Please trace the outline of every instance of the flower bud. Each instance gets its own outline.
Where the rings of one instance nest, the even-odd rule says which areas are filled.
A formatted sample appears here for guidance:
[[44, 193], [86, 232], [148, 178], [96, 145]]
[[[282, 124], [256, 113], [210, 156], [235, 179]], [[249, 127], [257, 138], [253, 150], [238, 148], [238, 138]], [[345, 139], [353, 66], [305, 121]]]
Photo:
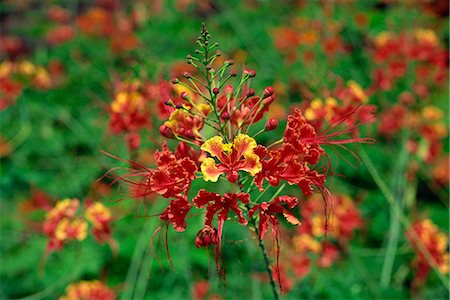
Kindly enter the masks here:
[[189, 95], [186, 91], [182, 91], [180, 95], [182, 99], [187, 100], [189, 99]]
[[218, 233], [216, 228], [205, 225], [205, 227], [198, 232], [195, 239], [195, 244], [197, 248], [204, 247], [206, 247], [212, 244], [217, 244], [219, 241]]
[[194, 139], [195, 137], [195, 136], [192, 130], [188, 129], [186, 130], [185, 131], [183, 135], [187, 138], [190, 139]]
[[220, 57], [222, 55], [222, 51], [221, 50], [217, 50], [216, 52], [216, 56]]
[[213, 88], [212, 92], [216, 95], [220, 92], [219, 88], [215, 87], [216, 88]]
[[230, 60], [225, 61], [225, 64], [229, 66], [233, 65], [234, 63], [234, 61], [230, 59]]
[[139, 148], [141, 141], [140, 135], [137, 133], [130, 133], [125, 136], [125, 137], [129, 149], [132, 150]]
[[245, 69], [243, 73], [246, 75], [247, 75], [251, 78], [256, 76], [256, 71], [248, 69]]
[[232, 95], [234, 91], [233, 86], [231, 85], [226, 85], [224, 89], [225, 94], [228, 96]]
[[171, 84], [175, 84], [179, 83], [179, 79], [177, 78], [173, 78], [171, 82], [173, 83]]
[[273, 87], [269, 86], [265, 88], [264, 91], [263, 98], [266, 98], [272, 96], [274, 94], [274, 90]]
[[231, 70], [230, 72], [230, 76], [233, 77], [237, 76], [237, 71], [235, 70]]
[[179, 109], [183, 108], [183, 104], [181, 102], [177, 102], [176, 104], [175, 102], [175, 106], [178, 110]]
[[230, 115], [229, 113], [225, 111], [225, 113], [224, 111], [221, 115], [221, 118], [224, 120], [228, 120], [230, 119]]
[[168, 106], [171, 106], [171, 102], [172, 102], [170, 98], [165, 100], [164, 99], [163, 103]]
[[191, 73], [187, 72], [183, 72], [182, 76], [188, 79], [192, 77]]
[[269, 119], [266, 123], [265, 127], [265, 131], [271, 131], [277, 128], [278, 126], [278, 120], [273, 118]]
[[173, 133], [172, 129], [167, 126], [163, 124], [163, 125], [160, 126], [159, 130], [161, 135], [165, 137], [170, 139], [174, 137], [174, 133]]
[[250, 88], [247, 92], [247, 97], [251, 97], [255, 95], [255, 90], [252, 88]]

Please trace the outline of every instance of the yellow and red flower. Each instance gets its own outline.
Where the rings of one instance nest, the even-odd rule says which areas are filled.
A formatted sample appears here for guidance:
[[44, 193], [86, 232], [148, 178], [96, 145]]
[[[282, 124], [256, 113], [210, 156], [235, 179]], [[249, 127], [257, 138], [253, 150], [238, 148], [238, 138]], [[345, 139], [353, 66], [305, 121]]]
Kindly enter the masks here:
[[[215, 136], [207, 141], [201, 146], [201, 150], [209, 153], [212, 157], [205, 158], [201, 166], [201, 170], [205, 181], [211, 181], [216, 182], [221, 174], [226, 173], [229, 181], [233, 183], [237, 181], [239, 176], [238, 171], [244, 171], [254, 176], [261, 170], [262, 166], [259, 157], [253, 152], [257, 145], [255, 140], [247, 135], [243, 134], [240, 134], [234, 138], [233, 143], [223, 143], [223, 138], [219, 136]], [[217, 165], [215, 158], [220, 161]]]
[[88, 221], [93, 225], [92, 233], [98, 242], [102, 243], [106, 241], [110, 241], [111, 237], [111, 230], [110, 223], [112, 219], [111, 213], [109, 209], [103, 204], [99, 202], [86, 201], [86, 205], [85, 216]]
[[[413, 224], [412, 228], [407, 233], [407, 237], [416, 252], [416, 256], [412, 262], [412, 265], [416, 272], [412, 287], [416, 288], [425, 282], [432, 267], [436, 268], [443, 274], [449, 273], [449, 261], [450, 253], [448, 249], [448, 234], [443, 232], [429, 219], [424, 219]], [[430, 255], [425, 255], [424, 250], [428, 252]]]
[[47, 250], [50, 251], [62, 249], [64, 242], [72, 240], [76, 240], [80, 241], [85, 239], [87, 234], [87, 223], [82, 219], [75, 216], [79, 206], [79, 199], [65, 199], [57, 203], [55, 207], [47, 212], [45, 221], [43, 225], [43, 231], [48, 237]]
[[75, 283], [70, 284], [66, 289], [66, 294], [60, 297], [59, 300], [115, 300], [116, 298], [115, 292], [103, 283], [95, 280], [96, 281], [82, 281]]

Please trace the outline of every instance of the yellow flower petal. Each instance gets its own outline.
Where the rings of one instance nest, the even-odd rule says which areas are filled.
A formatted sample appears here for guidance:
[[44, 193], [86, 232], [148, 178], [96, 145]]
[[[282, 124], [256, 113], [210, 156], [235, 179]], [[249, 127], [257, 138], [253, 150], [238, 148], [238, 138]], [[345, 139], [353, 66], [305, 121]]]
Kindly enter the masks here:
[[204, 177], [203, 177], [205, 181], [208, 181], [217, 182], [217, 181], [219, 177], [223, 172], [220, 171], [217, 167], [213, 158], [205, 158], [201, 165], [201, 171]]
[[214, 136], [214, 137], [208, 140], [201, 146], [201, 150], [208, 152], [211, 156], [215, 157], [219, 157], [223, 151], [224, 144], [223, 143], [223, 138], [219, 136]]
[[245, 134], [240, 134], [235, 137], [235, 138], [233, 142], [233, 150], [237, 153], [237, 157], [241, 157], [243, 155], [248, 152], [252, 153], [253, 149], [257, 147], [257, 145], [256, 141], [252, 138]]

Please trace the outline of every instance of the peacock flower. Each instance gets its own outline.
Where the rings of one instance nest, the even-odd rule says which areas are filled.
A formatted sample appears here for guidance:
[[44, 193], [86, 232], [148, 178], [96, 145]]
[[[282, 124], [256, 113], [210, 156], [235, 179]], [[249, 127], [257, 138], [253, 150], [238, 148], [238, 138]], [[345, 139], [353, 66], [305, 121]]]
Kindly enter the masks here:
[[[201, 168], [205, 181], [209, 181], [216, 182], [221, 174], [226, 173], [229, 181], [235, 183], [238, 179], [238, 171], [242, 170], [253, 176], [260, 172], [262, 167], [259, 156], [254, 153], [254, 149], [258, 146], [255, 140], [247, 135], [243, 134], [239, 134], [234, 138], [233, 143], [223, 143], [223, 138], [219, 136], [215, 136], [204, 143], [201, 147], [202, 150], [208, 153], [213, 157], [204, 158]], [[220, 161], [217, 165], [215, 158]]]
[[280, 204], [284, 203], [291, 209], [298, 205], [298, 198], [289, 196], [279, 196], [274, 199], [270, 202], [264, 202], [259, 205], [255, 206], [248, 212], [250, 219], [258, 209], [259, 211], [259, 238], [263, 240], [265, 233], [266, 233], [271, 222], [274, 231], [277, 236], [278, 232], [278, 220], [276, 216], [282, 214], [288, 222], [294, 225], [299, 225], [300, 222], [288, 209]]
[[163, 126], [170, 128], [172, 132], [180, 136], [190, 139], [197, 138], [201, 138], [200, 131], [204, 125], [204, 118], [206, 118], [212, 110], [211, 106], [207, 104], [203, 103], [192, 107], [183, 104], [183, 108], [177, 109], [170, 114], [169, 120], [164, 123]]
[[85, 216], [88, 221], [93, 224], [92, 233], [98, 242], [101, 243], [105, 241], [109, 241], [111, 238], [111, 229], [110, 225], [111, 219], [111, 214], [110, 210], [106, 206], [99, 202], [95, 202], [87, 201], [86, 206]]
[[55, 234], [55, 238], [60, 241], [71, 240], [75, 240], [81, 241], [85, 239], [87, 235], [87, 224], [83, 219], [79, 218], [73, 220], [67, 219], [69, 218], [65, 218], [60, 221], [56, 227]]
[[82, 281], [75, 283], [71, 283], [66, 289], [66, 294], [60, 297], [59, 300], [89, 299], [95, 299], [114, 300], [117, 298], [113, 290], [111, 289], [103, 283], [99, 281], [93, 280], [95, 281]]

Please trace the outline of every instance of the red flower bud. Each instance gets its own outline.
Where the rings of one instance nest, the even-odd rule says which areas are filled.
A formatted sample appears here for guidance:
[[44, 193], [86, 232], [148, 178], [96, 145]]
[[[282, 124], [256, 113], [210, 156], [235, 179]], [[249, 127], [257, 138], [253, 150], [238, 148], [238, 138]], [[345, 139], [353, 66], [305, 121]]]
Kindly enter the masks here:
[[251, 78], [256, 76], [256, 71], [248, 69], [245, 69], [244, 72], [244, 74], [249, 76]]
[[189, 96], [189, 95], [186, 91], [182, 91], [184, 92], [181, 92], [181, 98], [185, 100], [188, 100]]
[[233, 77], [237, 76], [237, 71], [235, 70], [231, 70], [230, 72], [230, 76]]
[[187, 72], [183, 72], [182, 76], [188, 79], [192, 77], [191, 73]]
[[212, 244], [217, 244], [219, 241], [217, 230], [216, 228], [205, 225], [205, 227], [198, 232], [195, 239], [195, 244], [197, 248], [204, 247], [206, 247]]
[[266, 87], [264, 90], [263, 98], [266, 98], [272, 96], [274, 94], [274, 90], [273, 87], [269, 86], [270, 87]]
[[278, 126], [278, 120], [273, 118], [269, 119], [266, 123], [265, 127], [265, 131], [270, 131], [276, 129]]
[[225, 65], [226, 64], [230, 66], [234, 64], [234, 61], [230, 59], [230, 60], [225, 61]]
[[225, 113], [224, 111], [221, 115], [221, 118], [224, 120], [228, 120], [230, 119], [230, 115], [229, 113], [225, 111]]
[[171, 82], [173, 83], [171, 84], [175, 84], [179, 83], [179, 79], [177, 78], [173, 78]]
[[247, 92], [247, 97], [250, 97], [255, 95], [255, 90], [252, 88], [250, 88]]
[[233, 94], [234, 90], [232, 85], [226, 85], [224, 89], [225, 94], [228, 96]]
[[219, 88], [215, 87], [216, 88], [213, 88], [212, 92], [216, 95], [220, 92]]
[[185, 129], [184, 136], [189, 139], [194, 139], [195, 137], [193, 131], [189, 129], [187, 129], [186, 131]]
[[125, 136], [128, 146], [128, 148], [131, 150], [137, 149], [140, 145], [141, 141], [140, 136], [138, 133], [130, 133]]
[[170, 139], [174, 137], [174, 133], [173, 133], [172, 129], [165, 125], [161, 125], [159, 129], [160, 132], [162, 136], [163, 136]]

